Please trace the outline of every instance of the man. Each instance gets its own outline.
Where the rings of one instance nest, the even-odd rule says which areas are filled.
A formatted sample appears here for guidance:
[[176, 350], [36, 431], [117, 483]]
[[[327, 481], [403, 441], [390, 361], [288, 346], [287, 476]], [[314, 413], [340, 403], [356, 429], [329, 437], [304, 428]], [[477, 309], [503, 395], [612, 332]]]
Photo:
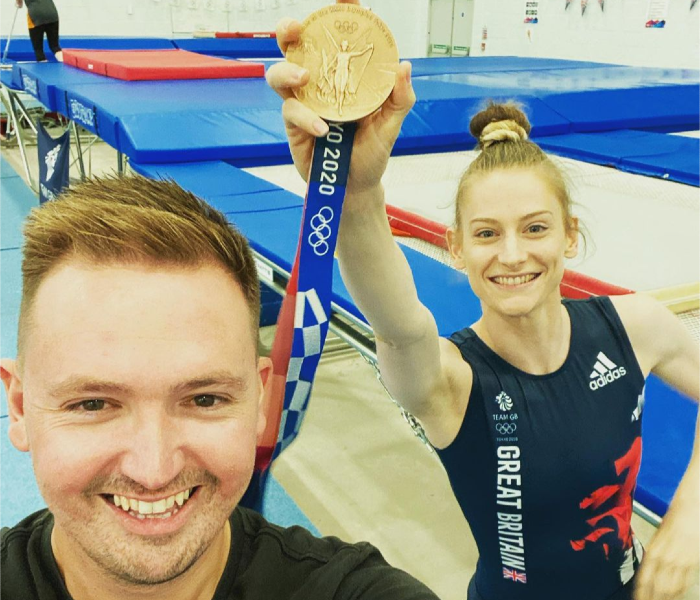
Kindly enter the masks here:
[[388, 566], [377, 550], [366, 544], [348, 545], [334, 538], [317, 539], [301, 528], [283, 529], [266, 523], [259, 514], [236, 507], [251, 477], [257, 439], [266, 424], [260, 403], [271, 368], [270, 360], [257, 355], [259, 288], [253, 259], [245, 239], [216, 211], [172, 182], [153, 181], [138, 177], [88, 181], [31, 213], [26, 225], [17, 361], [4, 360], [1, 371], [8, 395], [10, 440], [18, 450], [31, 452], [35, 474], [48, 510], [36, 513], [2, 534], [2, 599], [109, 600], [171, 598], [181, 600], [276, 599], [435, 599], [432, 593], [408, 575]]
[[[63, 62], [63, 53], [60, 46], [59, 37], [59, 16], [53, 0], [26, 0], [28, 13], [27, 18], [30, 39], [37, 61], [42, 62], [47, 60], [45, 54], [43, 44], [44, 35], [46, 35], [48, 42], [50, 48], [59, 62]], [[22, 8], [25, 2], [25, 0], [16, 0], [16, 4], [17, 8]]]

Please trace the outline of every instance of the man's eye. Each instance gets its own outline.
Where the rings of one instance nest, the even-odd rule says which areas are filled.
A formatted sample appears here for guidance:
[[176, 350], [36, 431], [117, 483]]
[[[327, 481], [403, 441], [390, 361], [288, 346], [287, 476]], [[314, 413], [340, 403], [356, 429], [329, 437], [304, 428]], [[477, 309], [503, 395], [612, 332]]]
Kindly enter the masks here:
[[194, 397], [193, 401], [196, 406], [202, 408], [210, 408], [222, 402], [222, 399], [216, 396], [208, 394], [205, 394]]
[[71, 407], [75, 410], [81, 410], [85, 412], [94, 412], [103, 410], [107, 404], [104, 400], [96, 399], [89, 399], [76, 404]]

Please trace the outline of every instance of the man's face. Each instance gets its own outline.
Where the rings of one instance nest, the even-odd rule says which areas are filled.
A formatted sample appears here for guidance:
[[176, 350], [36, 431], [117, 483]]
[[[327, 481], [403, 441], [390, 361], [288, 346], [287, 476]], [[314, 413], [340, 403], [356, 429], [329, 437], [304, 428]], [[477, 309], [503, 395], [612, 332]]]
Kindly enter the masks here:
[[269, 360], [256, 358], [256, 343], [251, 332], [250, 314], [240, 287], [224, 270], [214, 265], [189, 269], [136, 266], [101, 267], [77, 261], [61, 266], [40, 285], [33, 311], [33, 322], [26, 340], [24, 369], [18, 376], [24, 402], [11, 427], [11, 440], [22, 450], [30, 449], [40, 490], [55, 518], [54, 547], [58, 536], [108, 572], [127, 582], [155, 583], [170, 580], [189, 568], [222, 531], [227, 518], [245, 491], [253, 470], [256, 442], [265, 424], [260, 410], [262, 386], [269, 372]]

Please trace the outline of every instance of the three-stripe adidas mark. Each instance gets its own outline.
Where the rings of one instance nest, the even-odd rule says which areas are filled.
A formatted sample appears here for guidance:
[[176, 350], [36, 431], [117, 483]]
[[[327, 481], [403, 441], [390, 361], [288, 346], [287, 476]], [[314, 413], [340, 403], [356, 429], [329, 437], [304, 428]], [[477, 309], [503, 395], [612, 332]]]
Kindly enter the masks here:
[[590, 389], [594, 391], [601, 388], [626, 374], [626, 369], [622, 366], [618, 366], [601, 351], [597, 355], [593, 370], [590, 375], [591, 380], [589, 384]]

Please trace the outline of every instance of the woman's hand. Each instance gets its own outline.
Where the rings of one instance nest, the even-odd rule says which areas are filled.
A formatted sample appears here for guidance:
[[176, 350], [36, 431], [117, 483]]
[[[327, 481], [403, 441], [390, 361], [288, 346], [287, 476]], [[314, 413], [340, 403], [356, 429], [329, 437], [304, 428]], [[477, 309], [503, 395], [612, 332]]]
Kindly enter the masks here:
[[700, 560], [700, 527], [697, 503], [689, 502], [684, 504], [672, 505], [653, 539], [645, 552], [636, 582], [634, 600], [679, 600], [694, 582], [698, 582], [698, 564]]
[[[415, 103], [415, 96], [411, 83], [411, 63], [403, 62], [398, 68], [395, 86], [390, 96], [379, 109], [359, 122], [353, 148], [348, 186], [348, 194], [365, 192], [377, 187], [385, 170], [394, 144], [398, 136], [404, 119]], [[266, 75], [268, 83], [284, 100], [282, 112], [294, 164], [302, 177], [307, 180], [315, 137], [325, 135], [328, 131], [328, 125], [316, 114], [296, 99], [294, 89], [302, 87], [309, 81], [310, 74], [307, 70], [288, 62], [280, 62], [269, 68]], [[299, 22], [287, 18], [277, 25], [277, 39], [282, 52], [286, 54], [287, 47], [299, 39], [301, 26]], [[347, 1], [338, 3], [359, 4], [359, 1]]]

